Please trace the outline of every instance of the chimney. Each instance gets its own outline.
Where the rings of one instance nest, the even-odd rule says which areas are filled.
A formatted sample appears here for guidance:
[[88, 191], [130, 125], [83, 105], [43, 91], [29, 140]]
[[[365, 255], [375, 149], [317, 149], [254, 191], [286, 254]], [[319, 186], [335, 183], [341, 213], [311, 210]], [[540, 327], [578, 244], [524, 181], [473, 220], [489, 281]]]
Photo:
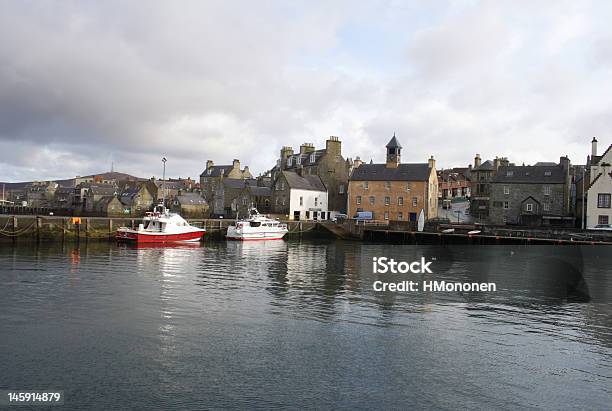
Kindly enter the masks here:
[[435, 160], [433, 154], [428, 161], [428, 165], [430, 169], [435, 169]]
[[211, 166], [212, 168], [214, 164], [212, 160], [207, 160], [206, 165], [206, 169], [208, 170]]
[[592, 157], [598, 156], [597, 155], [597, 145], [598, 141], [597, 141], [596, 137], [593, 137], [591, 144], [592, 146]]
[[326, 150], [327, 154], [336, 155], [341, 155], [341, 142], [337, 136], [330, 136], [326, 142]]
[[356, 168], [357, 168], [363, 164], [363, 161], [359, 158], [361, 157], [357, 156], [354, 161], [353, 163], [353, 167]]
[[500, 164], [500, 159], [496, 156], [494, 160], [494, 167], [496, 171], [499, 168]]
[[293, 155], [293, 148], [289, 146], [283, 146], [280, 152], [280, 166], [281, 170], [285, 169], [286, 167], [287, 158], [292, 155]]
[[234, 159], [233, 162], [233, 168], [239, 170], [240, 170], [240, 161], [238, 159]]
[[476, 168], [480, 166], [481, 164], [481, 158], [479, 154], [476, 154], [475, 158], [474, 159], [474, 168]]
[[312, 143], [303, 143], [300, 147], [300, 154], [306, 154], [315, 151], [315, 149]]
[[569, 174], [570, 165], [570, 161], [566, 154], [566, 156], [564, 156], [560, 157], [560, 161], [559, 163], [563, 169], [566, 173], [567, 174]]

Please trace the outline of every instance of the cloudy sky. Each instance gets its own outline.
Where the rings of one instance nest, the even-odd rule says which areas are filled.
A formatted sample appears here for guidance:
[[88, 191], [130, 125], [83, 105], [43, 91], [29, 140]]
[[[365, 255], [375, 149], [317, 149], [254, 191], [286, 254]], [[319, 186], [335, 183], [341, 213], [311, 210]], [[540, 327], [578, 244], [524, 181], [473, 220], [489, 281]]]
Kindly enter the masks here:
[[258, 174], [274, 165], [281, 146], [312, 142], [319, 148], [331, 134], [341, 137], [344, 155], [382, 162], [386, 143], [395, 131], [404, 148], [403, 162], [424, 162], [433, 153], [439, 167], [466, 166], [478, 152], [486, 159], [504, 155], [516, 162], [554, 161], [566, 153], [574, 163], [584, 163], [592, 136], [598, 136], [601, 147], [612, 143], [612, 2], [552, 1], [261, 1], [101, 1], [0, 1], [0, 181], [62, 178], [108, 171], [113, 161], [117, 170], [145, 177], [161, 174], [161, 156], [167, 156], [169, 175], [198, 177], [207, 159], [226, 164], [236, 157]]

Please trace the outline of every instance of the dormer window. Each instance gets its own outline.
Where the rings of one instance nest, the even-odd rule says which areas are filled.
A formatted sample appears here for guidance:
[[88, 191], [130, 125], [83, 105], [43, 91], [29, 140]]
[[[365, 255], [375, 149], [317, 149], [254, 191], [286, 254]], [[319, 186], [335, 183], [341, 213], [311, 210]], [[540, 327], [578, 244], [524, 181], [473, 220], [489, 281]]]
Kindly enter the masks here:
[[211, 175], [212, 171], [212, 168], [210, 168], [207, 170], [207, 174], [210, 175]]
[[299, 156], [298, 158], [297, 156], [296, 163], [296, 164], [300, 165], [301, 163], [301, 156]]
[[316, 159], [316, 156], [313, 152], [310, 156], [310, 162], [313, 163], [314, 163]]
[[291, 166], [292, 164], [292, 157], [289, 157], [287, 160], [287, 166]]
[[507, 171], [506, 176], [508, 177], [512, 177], [514, 175], [513, 171]]

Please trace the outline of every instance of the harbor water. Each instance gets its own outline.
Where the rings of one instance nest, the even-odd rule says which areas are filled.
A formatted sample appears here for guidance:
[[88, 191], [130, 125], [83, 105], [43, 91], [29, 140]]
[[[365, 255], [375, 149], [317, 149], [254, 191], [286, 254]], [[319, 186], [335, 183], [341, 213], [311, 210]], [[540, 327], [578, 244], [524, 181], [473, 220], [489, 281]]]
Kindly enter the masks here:
[[[318, 239], [301, 241], [209, 242], [196, 246], [134, 247], [105, 243], [55, 244], [0, 244], [0, 389], [65, 391], [64, 409], [144, 409], [149, 410], [230, 408], [253, 409], [297, 408], [384, 409], [609, 409], [612, 399], [612, 254], [606, 246], [581, 249], [558, 246], [551, 252], [549, 247], [500, 248], [495, 246], [444, 248], [421, 246], [405, 247]], [[455, 292], [434, 293], [376, 292], [370, 262], [372, 257], [393, 253], [415, 260], [422, 256], [434, 258], [435, 280], [496, 282], [498, 290], [489, 293]]]

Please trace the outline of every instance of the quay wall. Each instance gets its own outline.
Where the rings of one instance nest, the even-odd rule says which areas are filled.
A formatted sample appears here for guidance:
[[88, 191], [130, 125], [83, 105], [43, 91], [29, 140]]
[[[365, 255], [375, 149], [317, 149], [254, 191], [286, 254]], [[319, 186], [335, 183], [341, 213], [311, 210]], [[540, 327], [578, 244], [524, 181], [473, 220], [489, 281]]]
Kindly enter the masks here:
[[[42, 216], [38, 215], [0, 215], [0, 242], [33, 241], [69, 241], [92, 240], [114, 240], [117, 228], [122, 227], [136, 228], [142, 222], [142, 218], [82, 217]], [[196, 226], [205, 228], [207, 232], [204, 238], [217, 239], [224, 238], [228, 226], [232, 224], [235, 220], [213, 219], [187, 219], [190, 223]], [[315, 222], [286, 221], [289, 230], [288, 237], [319, 234]]]

